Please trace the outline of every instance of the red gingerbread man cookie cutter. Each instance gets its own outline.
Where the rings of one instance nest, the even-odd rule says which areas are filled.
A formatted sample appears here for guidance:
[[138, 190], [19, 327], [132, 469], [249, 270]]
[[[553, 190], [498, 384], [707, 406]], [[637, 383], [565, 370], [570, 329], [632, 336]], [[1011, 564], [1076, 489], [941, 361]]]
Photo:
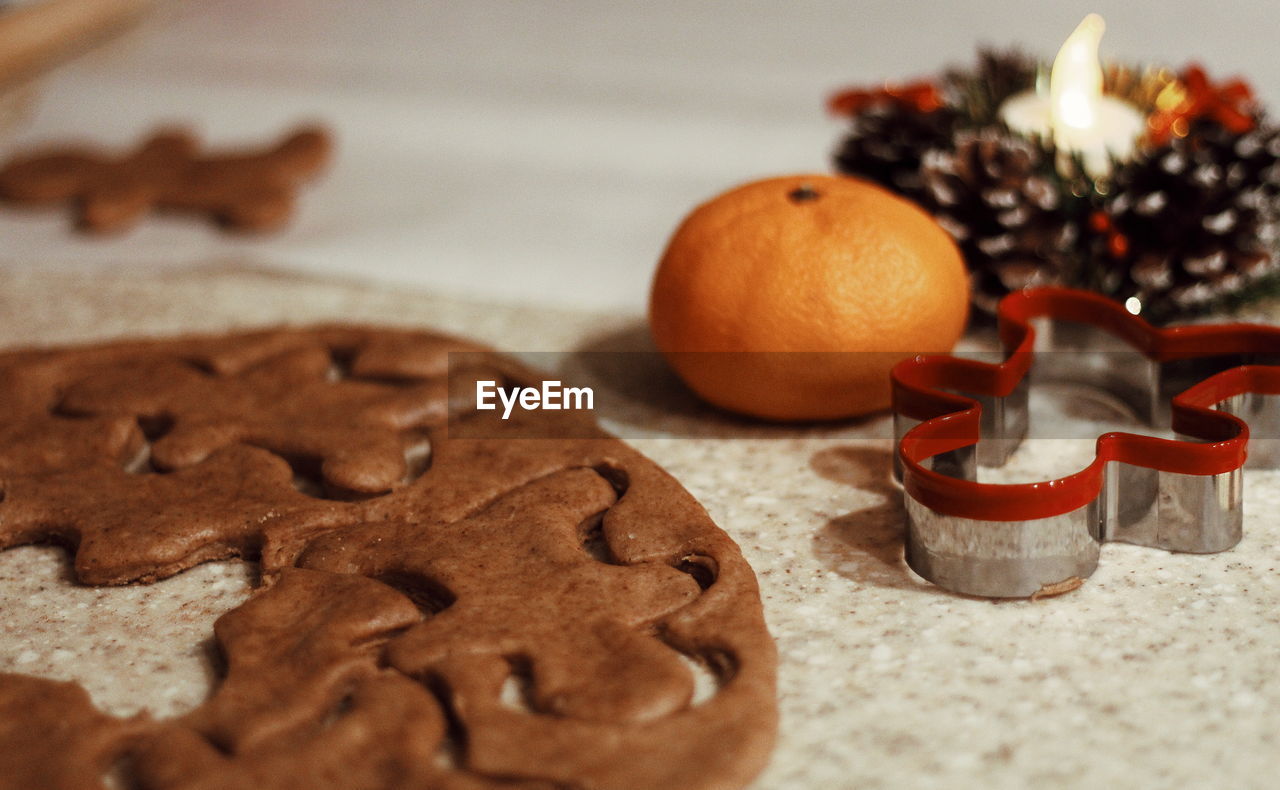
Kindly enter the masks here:
[[[998, 305], [999, 336], [1006, 358], [998, 364], [952, 356], [918, 356], [899, 363], [892, 372], [897, 471], [902, 481], [907, 513], [906, 559], [912, 569], [935, 584], [960, 593], [992, 597], [1023, 597], [1094, 572], [1102, 542], [1113, 540], [1183, 552], [1210, 553], [1232, 548], [1242, 536], [1244, 466], [1277, 466], [1275, 429], [1280, 411], [1280, 327], [1242, 323], [1156, 328], [1107, 298], [1088, 292], [1046, 287], [1012, 294]], [[1094, 461], [1073, 475], [1032, 484], [977, 483], [977, 466], [1001, 466], [1028, 433], [1028, 394], [1035, 381], [1065, 379], [1110, 393], [1154, 428], [1171, 423], [1174, 439], [1114, 431], [1098, 436]], [[1127, 352], [1099, 351], [1120, 340]]]

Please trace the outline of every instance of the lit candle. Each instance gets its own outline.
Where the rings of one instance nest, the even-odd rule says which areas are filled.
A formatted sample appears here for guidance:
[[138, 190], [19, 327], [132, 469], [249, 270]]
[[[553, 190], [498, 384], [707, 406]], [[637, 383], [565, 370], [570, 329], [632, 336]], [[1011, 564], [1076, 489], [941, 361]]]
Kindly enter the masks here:
[[1005, 102], [1000, 109], [1001, 119], [1013, 130], [1022, 134], [1050, 137], [1060, 150], [1079, 153], [1090, 176], [1105, 176], [1110, 168], [1109, 156], [1122, 161], [1132, 156], [1138, 139], [1145, 127], [1145, 118], [1135, 106], [1116, 98], [1102, 95], [1103, 76], [1098, 57], [1098, 47], [1106, 25], [1098, 14], [1089, 14], [1068, 38], [1059, 51], [1051, 69], [1048, 96], [1032, 91], [1017, 94]]

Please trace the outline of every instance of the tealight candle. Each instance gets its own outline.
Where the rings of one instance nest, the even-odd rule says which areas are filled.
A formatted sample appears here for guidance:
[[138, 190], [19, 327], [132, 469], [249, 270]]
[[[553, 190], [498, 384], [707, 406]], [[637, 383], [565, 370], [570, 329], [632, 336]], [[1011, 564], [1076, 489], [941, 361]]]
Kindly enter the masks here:
[[1103, 76], [1098, 56], [1099, 44], [1106, 25], [1098, 14], [1089, 14], [1068, 38], [1055, 58], [1050, 74], [1048, 95], [1034, 91], [1023, 92], [1008, 99], [1000, 108], [1000, 117], [1014, 132], [1051, 138], [1060, 150], [1079, 153], [1089, 175], [1104, 176], [1110, 171], [1110, 159], [1124, 160], [1131, 157], [1145, 125], [1143, 114], [1128, 102], [1102, 95]]

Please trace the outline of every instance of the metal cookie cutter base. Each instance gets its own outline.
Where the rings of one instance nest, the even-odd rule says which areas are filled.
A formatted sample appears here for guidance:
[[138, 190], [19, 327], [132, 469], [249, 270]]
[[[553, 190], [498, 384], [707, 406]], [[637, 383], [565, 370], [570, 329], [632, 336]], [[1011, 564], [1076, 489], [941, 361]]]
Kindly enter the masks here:
[[[999, 331], [1005, 361], [990, 363], [950, 356], [920, 356], [900, 362], [892, 372], [897, 472], [903, 484], [907, 515], [906, 559], [912, 569], [935, 584], [960, 593], [991, 597], [1023, 597], [1073, 577], [1086, 578], [1096, 568], [1101, 542], [1112, 540], [1182, 552], [1210, 553], [1229, 549], [1241, 539], [1244, 466], [1276, 466], [1280, 432], [1280, 349], [1280, 328], [1243, 323], [1157, 329], [1110, 300], [1089, 292], [1048, 288], [1010, 294], [998, 306]], [[1098, 388], [1120, 399], [1151, 426], [1173, 425], [1174, 440], [1114, 431], [1097, 437], [1095, 460], [1083, 470], [1059, 479], [1027, 484], [976, 483], [977, 466], [1001, 466], [1028, 433], [1028, 388], [1040, 378], [1066, 379]], [[1129, 353], [1092, 353], [1115, 343], [1119, 338]], [[1267, 441], [1250, 443], [1250, 426]]]

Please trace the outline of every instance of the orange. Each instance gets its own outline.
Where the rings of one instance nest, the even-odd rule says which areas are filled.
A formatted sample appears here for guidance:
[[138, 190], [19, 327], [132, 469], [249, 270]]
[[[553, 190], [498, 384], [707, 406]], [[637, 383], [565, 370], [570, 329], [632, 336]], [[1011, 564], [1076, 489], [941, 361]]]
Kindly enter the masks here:
[[889, 407], [889, 370], [896, 361], [916, 353], [949, 351], [962, 333], [968, 316], [969, 286], [961, 254], [948, 234], [917, 205], [863, 180], [822, 175], [796, 175], [741, 185], [696, 208], [676, 230], [659, 264], [652, 287], [649, 318], [654, 341], [680, 376], [700, 397], [722, 408], [767, 419], [802, 420], [841, 418], [874, 412]]

